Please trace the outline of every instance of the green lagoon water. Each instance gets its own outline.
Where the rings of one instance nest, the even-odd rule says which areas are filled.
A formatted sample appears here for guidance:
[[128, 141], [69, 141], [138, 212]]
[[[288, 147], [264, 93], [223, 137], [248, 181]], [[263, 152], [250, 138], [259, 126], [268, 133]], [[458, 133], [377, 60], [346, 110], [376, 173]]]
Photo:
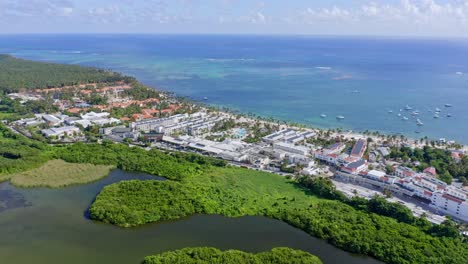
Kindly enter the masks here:
[[370, 258], [349, 254], [284, 223], [263, 217], [228, 218], [216, 215], [198, 215], [175, 221], [147, 225], [137, 228], [126, 229], [92, 221], [86, 217], [87, 208], [103, 186], [122, 180], [135, 179], [149, 180], [155, 178], [151, 176], [114, 170], [109, 177], [95, 183], [61, 189], [36, 188], [32, 189], [18, 189], [6, 182], [0, 184], [0, 263], [4, 264], [123, 264], [140, 263], [144, 256], [156, 253], [185, 247], [210, 246], [226, 249], [238, 249], [253, 252], [269, 250], [274, 247], [285, 246], [307, 251], [320, 257], [324, 263], [373, 264], [379, 262]]

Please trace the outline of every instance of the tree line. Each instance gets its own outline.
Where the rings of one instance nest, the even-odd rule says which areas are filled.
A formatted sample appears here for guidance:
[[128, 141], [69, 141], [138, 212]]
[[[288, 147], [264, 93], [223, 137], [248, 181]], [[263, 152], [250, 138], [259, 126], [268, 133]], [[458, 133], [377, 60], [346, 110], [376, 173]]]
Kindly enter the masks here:
[[[425, 145], [422, 149], [418, 148], [412, 149], [408, 147], [392, 148], [389, 157], [396, 160], [399, 159], [407, 163], [406, 165], [415, 169], [421, 171], [430, 166], [434, 167], [437, 171], [439, 178], [449, 184], [452, 182], [453, 178], [456, 178], [461, 181], [464, 185], [468, 185], [468, 156], [463, 157], [459, 163], [455, 162], [451, 156], [451, 152], [446, 150], [434, 148]], [[420, 164], [416, 166], [413, 165], [414, 162], [419, 162]]]
[[136, 81], [133, 77], [125, 76], [118, 73], [90, 67], [84, 67], [77, 65], [68, 65], [51, 63], [37, 62], [15, 58], [8, 55], [0, 55], [0, 92], [7, 93], [17, 92], [22, 89], [36, 89], [56, 87], [70, 86], [89, 83], [109, 83], [121, 81], [130, 82]]
[[237, 250], [222, 251], [216, 248], [204, 247], [200, 247], [196, 248], [186, 248], [174, 251], [165, 252], [155, 255], [146, 257], [142, 263], [143, 264], [177, 264], [181, 263], [188, 264], [208, 264], [212, 263], [227, 264], [287, 264], [291, 263], [300, 264], [320, 264], [322, 263], [319, 258], [306, 252], [285, 247], [275, 248], [270, 251], [257, 253], [248, 253]]

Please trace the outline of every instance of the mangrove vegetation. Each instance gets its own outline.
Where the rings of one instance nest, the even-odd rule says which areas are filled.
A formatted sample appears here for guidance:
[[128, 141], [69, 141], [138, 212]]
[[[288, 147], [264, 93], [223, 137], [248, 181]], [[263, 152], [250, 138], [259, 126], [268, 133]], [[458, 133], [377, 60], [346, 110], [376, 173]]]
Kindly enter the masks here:
[[188, 264], [207, 264], [211, 263], [228, 264], [238, 264], [242, 263], [249, 264], [287, 264], [291, 263], [300, 264], [320, 264], [322, 263], [319, 258], [306, 252], [298, 250], [294, 250], [289, 248], [275, 248], [267, 252], [255, 253], [248, 253], [237, 250], [222, 251], [216, 248], [204, 247], [197, 248], [186, 248], [174, 251], [166, 252], [151, 256], [145, 258], [142, 264], [177, 264], [181, 263]]

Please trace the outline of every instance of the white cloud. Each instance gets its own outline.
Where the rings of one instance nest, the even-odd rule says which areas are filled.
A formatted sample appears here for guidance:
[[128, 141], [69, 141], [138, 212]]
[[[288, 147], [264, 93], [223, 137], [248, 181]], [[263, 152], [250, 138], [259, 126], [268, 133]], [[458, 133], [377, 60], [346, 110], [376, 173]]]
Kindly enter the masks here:
[[60, 16], [67, 16], [72, 14], [74, 9], [74, 3], [68, 0], [4, 0], [0, 2], [0, 15], [10, 17], [42, 17], [43, 15], [47, 15], [51, 17]]
[[[327, 4], [322, 1], [322, 4], [313, 3], [315, 7], [308, 7], [308, 3], [301, 4], [293, 1], [293, 4], [255, 0], [152, 0], [138, 1], [132, 0], [80, 2], [82, 0], [0, 0], [0, 26], [14, 23], [32, 27], [47, 18], [47, 28], [62, 24], [64, 29], [68, 23], [84, 30], [89, 26], [116, 32], [125, 27], [145, 31], [161, 30], [167, 33], [173, 29], [181, 31], [195, 32], [199, 31], [206, 32], [213, 30], [217, 32], [281, 33], [344, 34], [429, 35], [459, 35], [468, 36], [468, 0], [369, 0], [363, 4], [353, 5]], [[354, 1], [361, 3], [366, 0]]]

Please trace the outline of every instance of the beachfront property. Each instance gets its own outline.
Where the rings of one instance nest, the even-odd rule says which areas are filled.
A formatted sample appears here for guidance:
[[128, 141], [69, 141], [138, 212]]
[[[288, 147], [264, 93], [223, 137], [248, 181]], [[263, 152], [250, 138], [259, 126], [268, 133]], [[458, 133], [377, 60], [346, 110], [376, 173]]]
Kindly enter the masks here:
[[345, 144], [341, 142], [337, 142], [337, 143], [332, 144], [321, 150], [325, 154], [337, 154], [342, 152], [346, 147], [346, 145]]
[[359, 139], [354, 145], [351, 151], [350, 156], [355, 157], [357, 157], [362, 158], [367, 147], [367, 141], [363, 139]]
[[167, 135], [175, 134], [178, 133], [183, 134], [187, 134], [193, 136], [198, 136], [202, 135], [211, 131], [215, 125], [227, 118], [227, 115], [209, 115], [203, 112], [199, 112], [190, 115], [186, 114], [180, 114], [172, 116], [165, 118], [156, 118], [139, 121], [131, 123], [130, 127], [135, 131], [145, 132], [146, 133], [160, 129]]
[[285, 142], [291, 144], [296, 144], [310, 138], [314, 137], [317, 134], [314, 132], [309, 130], [305, 131], [300, 131], [296, 129], [291, 128], [287, 128], [282, 130], [281, 130], [266, 136], [262, 138], [264, 142], [271, 144], [278, 142]]
[[189, 118], [189, 114], [177, 114], [179, 115], [174, 115], [170, 117], [164, 118], [155, 118], [143, 120], [142, 121], [132, 122], [129, 127], [133, 130], [143, 132], [149, 132], [153, 130], [155, 130], [161, 127], [168, 127], [175, 124], [180, 122]]

